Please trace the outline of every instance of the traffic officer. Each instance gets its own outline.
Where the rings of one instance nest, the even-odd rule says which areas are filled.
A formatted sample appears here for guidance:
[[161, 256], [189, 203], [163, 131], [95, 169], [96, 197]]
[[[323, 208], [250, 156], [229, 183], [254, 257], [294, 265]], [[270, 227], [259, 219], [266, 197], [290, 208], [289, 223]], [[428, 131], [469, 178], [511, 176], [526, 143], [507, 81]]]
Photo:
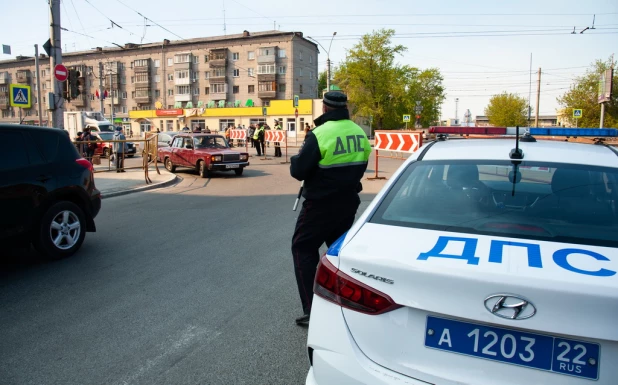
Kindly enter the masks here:
[[253, 137], [254, 143], [255, 141], [255, 145], [257, 152], [257, 156], [261, 156], [263, 151], [265, 156], [264, 137], [264, 127], [262, 123], [259, 123], [258, 127], [255, 131]]
[[359, 193], [362, 189], [361, 180], [367, 168], [371, 148], [369, 140], [363, 130], [350, 119], [347, 103], [347, 95], [338, 91], [331, 91], [323, 95], [323, 114], [315, 120], [315, 129], [309, 131], [299, 153], [291, 158], [290, 174], [303, 183], [302, 195], [305, 199], [298, 217], [292, 241], [292, 252], [297, 283], [303, 310], [303, 315], [295, 320], [298, 325], [308, 325], [309, 321], [313, 295], [313, 285], [319, 258], [319, 248], [324, 242], [329, 247], [352, 226], [360, 202]]
[[[275, 152], [275, 157], [282, 157], [282, 153], [280, 145], [280, 142], [274, 142]], [[275, 120], [275, 123], [274, 130], [283, 130], [279, 121]]]

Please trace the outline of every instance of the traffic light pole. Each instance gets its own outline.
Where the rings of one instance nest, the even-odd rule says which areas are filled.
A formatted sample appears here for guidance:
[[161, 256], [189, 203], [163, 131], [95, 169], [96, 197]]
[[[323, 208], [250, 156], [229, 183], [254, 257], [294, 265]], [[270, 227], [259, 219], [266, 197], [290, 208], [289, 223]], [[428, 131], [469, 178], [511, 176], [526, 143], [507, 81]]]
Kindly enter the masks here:
[[39, 45], [35, 44], [35, 65], [36, 77], [37, 99], [37, 109], [39, 117], [39, 126], [43, 126], [42, 102], [41, 93], [40, 73], [39, 64], [39, 57], [38, 46]]
[[49, 0], [50, 38], [51, 43], [50, 54], [50, 66], [51, 92], [49, 101], [51, 109], [51, 122], [50, 126], [62, 129], [64, 129], [64, 119], [63, 115], [64, 109], [64, 101], [62, 95], [62, 88], [60, 82], [55, 79], [55, 66], [62, 63], [61, 36], [61, 28], [60, 6], [61, 0]]

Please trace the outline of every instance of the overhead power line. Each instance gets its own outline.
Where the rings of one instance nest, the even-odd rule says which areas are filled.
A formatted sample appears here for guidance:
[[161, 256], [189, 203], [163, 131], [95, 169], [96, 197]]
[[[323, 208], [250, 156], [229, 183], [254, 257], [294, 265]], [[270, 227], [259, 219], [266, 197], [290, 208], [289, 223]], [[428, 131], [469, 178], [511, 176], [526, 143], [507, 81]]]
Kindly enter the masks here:
[[151, 22], [164, 30], [169, 33], [179, 38], [180, 39], [188, 42], [188, 40], [175, 33], [164, 27], [155, 21], [147, 17], [138, 11], [129, 6], [120, 0], [115, 0], [117, 1], [121, 4], [133, 11], [146, 20]]
[[91, 6], [98, 12], [103, 16], [108, 19], [111, 23], [111, 27], [113, 28], [115, 26], [125, 31], [134, 36], [138, 36], [137, 35], [130, 31], [124, 28], [106, 15], [95, 6], [88, 0], [83, 0]]

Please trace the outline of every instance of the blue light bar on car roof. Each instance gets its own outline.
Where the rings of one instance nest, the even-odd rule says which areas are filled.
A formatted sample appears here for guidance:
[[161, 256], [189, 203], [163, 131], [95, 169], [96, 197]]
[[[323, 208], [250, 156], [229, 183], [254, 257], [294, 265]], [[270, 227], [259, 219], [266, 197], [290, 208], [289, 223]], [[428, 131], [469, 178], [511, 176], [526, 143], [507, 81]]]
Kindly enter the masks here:
[[558, 136], [581, 137], [618, 137], [618, 129], [582, 128], [530, 128], [529, 131], [531, 135], [536, 136]]

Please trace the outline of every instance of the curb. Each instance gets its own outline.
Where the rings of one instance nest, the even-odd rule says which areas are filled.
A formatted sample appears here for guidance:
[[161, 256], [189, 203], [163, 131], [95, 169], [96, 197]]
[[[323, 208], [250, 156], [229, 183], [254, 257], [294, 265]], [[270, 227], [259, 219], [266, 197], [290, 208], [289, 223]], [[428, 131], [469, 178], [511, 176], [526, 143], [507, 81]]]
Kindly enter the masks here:
[[178, 176], [174, 174], [174, 178], [167, 181], [154, 184], [151, 184], [130, 189], [118, 191], [107, 193], [101, 192], [101, 199], [106, 199], [130, 194], [140, 192], [161, 188], [167, 187], [174, 184], [181, 179]]

